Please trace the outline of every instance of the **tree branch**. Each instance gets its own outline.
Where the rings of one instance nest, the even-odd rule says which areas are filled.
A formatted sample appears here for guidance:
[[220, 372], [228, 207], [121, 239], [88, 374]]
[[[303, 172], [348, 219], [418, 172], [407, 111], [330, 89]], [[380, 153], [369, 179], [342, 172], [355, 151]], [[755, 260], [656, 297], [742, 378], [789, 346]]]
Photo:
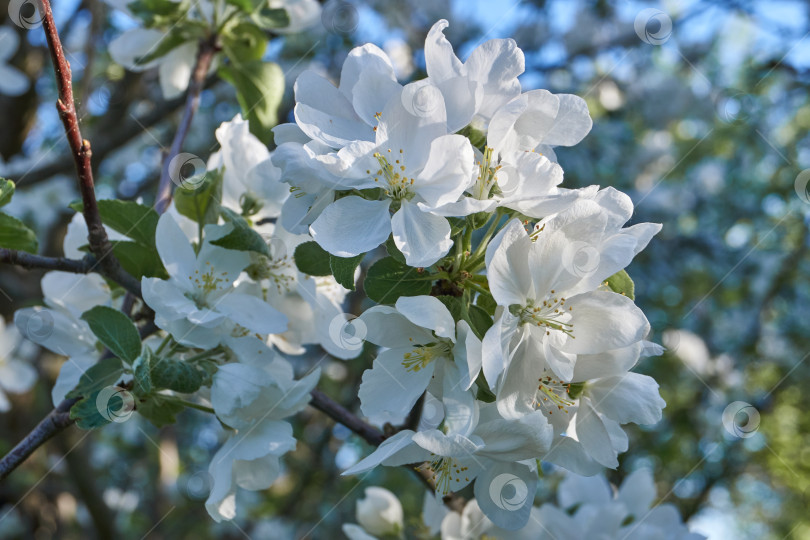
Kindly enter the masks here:
[[[378, 447], [386, 438], [382, 431], [365, 422], [317, 389], [313, 389], [310, 393], [312, 398], [310, 405], [324, 413], [331, 418], [362, 437], [368, 443]], [[421, 467], [415, 468], [406, 465], [425, 485], [429, 491], [435, 491], [436, 487], [431, 474], [427, 469]], [[455, 494], [451, 493], [444, 497], [445, 504], [452, 509], [460, 512], [464, 504], [464, 500]]]
[[123, 277], [125, 273], [112, 252], [112, 247], [101, 220], [95, 195], [91, 160], [92, 152], [89, 141], [82, 138], [73, 95], [71, 69], [65, 56], [53, 16], [50, 0], [41, 0], [43, 27], [54, 67], [59, 97], [56, 104], [73, 155], [83, 203], [83, 214], [88, 230], [88, 240], [90, 249], [107, 274], [117, 276], [125, 281], [130, 281], [129, 286], [133, 285], [134, 278]]
[[7, 476], [23, 462], [38, 448], [73, 422], [70, 416], [70, 408], [78, 399], [65, 399], [53, 410], [18, 444], [5, 456], [0, 461], [0, 481], [4, 480]]
[[159, 214], [163, 213], [171, 202], [173, 187], [172, 171], [170, 166], [172, 161], [180, 152], [191, 125], [194, 116], [199, 106], [200, 94], [204, 86], [207, 73], [215, 55], [219, 51], [218, 38], [215, 34], [209, 38], [201, 40], [199, 44], [196, 61], [190, 80], [183, 115], [168, 152], [164, 157], [156, 199], [155, 209]]
[[119, 266], [111, 273], [108, 268], [102, 267], [94, 256], [88, 255], [82, 259], [73, 259], [61, 257], [48, 257], [0, 247], [0, 263], [6, 263], [29, 269], [55, 270], [79, 274], [97, 273], [119, 284], [129, 292], [140, 297], [141, 293], [140, 284]]

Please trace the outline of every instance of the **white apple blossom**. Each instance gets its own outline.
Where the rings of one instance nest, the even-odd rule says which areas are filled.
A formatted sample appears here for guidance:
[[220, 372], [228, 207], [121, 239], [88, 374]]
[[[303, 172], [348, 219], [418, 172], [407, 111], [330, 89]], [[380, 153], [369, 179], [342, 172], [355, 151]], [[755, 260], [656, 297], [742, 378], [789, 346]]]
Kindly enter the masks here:
[[368, 198], [354, 194], [343, 197], [326, 207], [310, 228], [313, 238], [327, 251], [337, 256], [350, 257], [369, 251], [381, 244], [393, 233], [394, 242], [404, 255], [408, 265], [418, 267], [429, 266], [446, 254], [452, 245], [450, 226], [446, 218], [432, 213], [432, 209], [457, 200], [469, 182], [473, 168], [473, 151], [468, 139], [459, 135], [447, 135], [443, 100], [440, 93], [420, 83], [412, 83], [404, 88], [398, 98], [391, 99], [379, 115], [375, 141], [358, 141], [333, 154], [319, 157], [334, 174], [341, 177], [343, 189], [359, 190], [379, 188], [379, 195]]
[[210, 156], [207, 166], [208, 170], [224, 169], [222, 196], [221, 205], [240, 213], [245, 209], [256, 219], [278, 217], [283, 203], [289, 194], [288, 186], [280, 182], [281, 171], [271, 163], [272, 154], [263, 143], [250, 132], [248, 122], [242, 118], [241, 114], [237, 114], [231, 121], [222, 123], [216, 130], [216, 137], [221, 146], [220, 150]]
[[307, 136], [331, 148], [338, 149], [357, 141], [373, 141], [379, 113], [384, 110], [389, 100], [401, 92], [401, 86], [397, 81], [391, 61], [378, 46], [367, 44], [350, 51], [343, 65], [339, 84], [337, 88], [323, 76], [312, 70], [304, 71], [297, 79], [294, 87], [296, 103], [294, 111], [296, 123]]
[[356, 504], [356, 516], [359, 526], [354, 524], [343, 524], [342, 530], [350, 540], [366, 540], [381, 537], [401, 537], [404, 530], [404, 514], [402, 506], [395, 494], [388, 490], [380, 487], [373, 486], [365, 489], [365, 498], [358, 500]]
[[68, 392], [75, 387], [83, 372], [98, 361], [99, 351], [96, 339], [86, 322], [80, 318], [84, 312], [98, 305], [112, 306], [111, 292], [109, 287], [102, 277], [96, 274], [80, 275], [56, 271], [46, 273], [40, 282], [46, 307], [23, 308], [15, 312], [14, 322], [21, 335], [27, 339], [59, 355], [67, 357], [61, 368], [51, 394], [54, 405], [59, 404]]
[[654, 506], [656, 491], [652, 476], [647, 469], [639, 469], [625, 478], [618, 490], [614, 491], [603, 476], [584, 477], [569, 474], [558, 487], [558, 505], [544, 504], [540, 508], [536, 518], [542, 526], [535, 537], [541, 540], [552, 540], [565, 537], [574, 540], [583, 540], [593, 538], [621, 538], [631, 540], [701, 540], [703, 536], [689, 531], [674, 506], [667, 504]]
[[521, 94], [521, 87], [518, 77], [524, 70], [524, 55], [513, 39], [492, 39], [476, 47], [464, 63], [457, 58], [443, 32], [450, 24], [443, 18], [434, 24], [426, 37], [425, 46], [425, 62], [429, 81], [440, 89], [447, 104], [447, 119], [449, 130], [454, 132], [470, 124], [476, 129], [485, 130], [495, 111]]
[[292, 367], [284, 359], [268, 354], [264, 358], [253, 357], [251, 363], [238, 362], [220, 366], [214, 375], [211, 390], [211, 403], [219, 419], [235, 430], [214, 456], [209, 467], [213, 485], [206, 503], [206, 509], [215, 521], [230, 520], [236, 516], [236, 487], [254, 491], [265, 489], [274, 483], [281, 471], [280, 457], [295, 448], [296, 444], [291, 425], [283, 420], [306, 407], [310, 399], [309, 393], [316, 385], [321, 371], [315, 370], [300, 380], [294, 380]]
[[365, 371], [359, 390], [362, 412], [374, 423], [380, 424], [401, 422], [428, 387], [434, 396], [442, 396], [446, 370], [458, 374], [458, 387], [467, 392], [475, 382], [481, 367], [481, 342], [475, 335], [467, 322], [462, 320], [456, 323], [446, 306], [437, 298], [429, 296], [399, 297], [394, 307], [376, 306], [364, 312], [360, 318], [366, 328], [365, 340], [387, 349], [379, 353], [371, 368]]
[[180, 343], [193, 347], [212, 348], [232, 338], [256, 334], [263, 335], [285, 331], [287, 323], [286, 317], [261, 299], [250, 293], [249, 287], [239, 288], [235, 283], [241, 272], [250, 262], [250, 256], [245, 252], [224, 249], [209, 243], [229, 232], [230, 224], [223, 227], [209, 225], [205, 227], [205, 239], [199, 253], [195, 254], [194, 249], [171, 215], [165, 213], [159, 220], [156, 233], [156, 244], [158, 252], [170, 277], [166, 280], [143, 277], [142, 284], [144, 301], [156, 312], [156, 324], [168, 332]]

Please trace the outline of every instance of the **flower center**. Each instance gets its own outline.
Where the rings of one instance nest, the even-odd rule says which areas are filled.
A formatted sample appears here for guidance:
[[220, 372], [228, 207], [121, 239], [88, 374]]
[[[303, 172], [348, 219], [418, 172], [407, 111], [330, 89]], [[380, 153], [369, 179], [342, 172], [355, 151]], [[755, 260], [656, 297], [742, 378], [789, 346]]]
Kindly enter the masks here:
[[228, 272], [224, 271], [217, 274], [210, 262], [206, 261], [206, 269], [202, 274], [199, 269], [195, 270], [194, 275], [188, 277], [197, 291], [195, 296], [195, 300], [202, 301], [206, 295], [225, 287], [221, 284], [226, 283], [226, 277]]
[[570, 406], [574, 405], [571, 394], [572, 385], [561, 380], [554, 379], [549, 375], [539, 379], [538, 394], [536, 398], [536, 404], [545, 409], [548, 414], [552, 414], [554, 408], [561, 410], [567, 414]]
[[402, 365], [409, 371], [413, 372], [417, 372], [424, 368], [437, 358], [449, 356], [451, 350], [449, 344], [441, 342], [434, 344], [430, 344], [423, 346], [417, 346], [411, 351], [404, 354]]
[[453, 481], [460, 483], [462, 475], [466, 481], [470, 480], [464, 474], [469, 468], [465, 466], [461, 466], [454, 458], [442, 456], [437, 456], [431, 453], [434, 458], [428, 463], [422, 465], [416, 469], [423, 468], [431, 473], [433, 481], [437, 491], [445, 495], [450, 491]]
[[574, 339], [573, 330], [574, 327], [571, 313], [574, 308], [570, 306], [566, 309], [565, 303], [566, 299], [562, 297], [557, 297], [554, 290], [551, 290], [549, 295], [539, 304], [534, 301], [529, 301], [526, 306], [513, 306], [511, 310], [513, 314], [519, 317], [522, 324], [534, 324], [538, 326], [546, 328], [546, 335], [550, 335], [551, 330], [561, 331]]
[[[391, 156], [384, 155], [377, 151], [373, 155], [380, 165], [380, 169], [373, 173], [375, 182], [380, 182], [381, 177], [387, 185], [383, 190], [385, 196], [395, 201], [410, 200], [414, 195], [413, 186], [415, 179], [405, 174], [406, 168], [403, 163], [404, 159], [403, 150], [399, 149], [399, 159], [395, 159], [393, 164], [390, 160]], [[389, 154], [393, 151], [388, 148], [387, 153]], [[373, 171], [367, 170], [368, 175]]]

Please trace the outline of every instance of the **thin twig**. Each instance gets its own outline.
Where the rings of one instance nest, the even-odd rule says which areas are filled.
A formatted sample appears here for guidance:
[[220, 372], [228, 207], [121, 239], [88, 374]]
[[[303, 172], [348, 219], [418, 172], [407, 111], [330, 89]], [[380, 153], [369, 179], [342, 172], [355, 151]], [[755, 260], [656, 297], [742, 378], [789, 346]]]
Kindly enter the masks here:
[[188, 91], [182, 117], [168, 153], [164, 156], [156, 199], [155, 210], [160, 214], [164, 212], [171, 202], [174, 181], [178, 180], [172, 178], [171, 162], [181, 151], [186, 137], [189, 131], [194, 116], [199, 106], [200, 94], [204, 86], [206, 77], [214, 57], [219, 49], [216, 34], [209, 38], [201, 40], [199, 44], [196, 61], [189, 83]]

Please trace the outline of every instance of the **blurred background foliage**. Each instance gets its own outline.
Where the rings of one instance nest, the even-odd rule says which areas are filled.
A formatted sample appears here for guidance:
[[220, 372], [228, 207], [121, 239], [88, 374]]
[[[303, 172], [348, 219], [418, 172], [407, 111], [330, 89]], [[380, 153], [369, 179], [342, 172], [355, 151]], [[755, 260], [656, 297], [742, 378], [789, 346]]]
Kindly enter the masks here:
[[[287, 87], [279, 118], [291, 120], [292, 84], [303, 69], [316, 69], [337, 79], [342, 61], [352, 46], [369, 41], [384, 47], [394, 60], [401, 80], [424, 76], [423, 41], [429, 26], [440, 17], [450, 19], [448, 37], [462, 59], [481, 41], [512, 36], [527, 55], [523, 89], [544, 88], [586, 98], [595, 128], [582, 144], [557, 152], [569, 188], [597, 184], [627, 191], [637, 206], [634, 221], [662, 222], [663, 231], [628, 269], [636, 282], [636, 298], [654, 326], [653, 339], [667, 346], [666, 356], [646, 359], [639, 370], [657, 378], [667, 405], [662, 423], [647, 428], [627, 427], [632, 441], [619, 469], [608, 474], [616, 482], [636, 467], [654, 467], [660, 499], [676, 504], [695, 530], [716, 538], [810, 538], [810, 394], [806, 389], [810, 376], [810, 262], [807, 255], [810, 200], [800, 172], [810, 167], [808, 80], [810, 76], [810, 6], [801, 1], [675, 1], [658, 4], [622, 1], [370, 0], [324, 9], [323, 24], [304, 33], [271, 39], [265, 56], [283, 66]], [[179, 424], [159, 431], [138, 418], [91, 433], [72, 428], [47, 445], [0, 486], [0, 536], [34, 538], [243, 538], [336, 538], [341, 523], [354, 521], [354, 504], [366, 485], [382, 484], [400, 495], [410, 520], [418, 521], [424, 490], [404, 469], [384, 469], [362, 478], [341, 478], [338, 472], [369, 451], [358, 438], [310, 408], [296, 418], [297, 450], [285, 458], [287, 474], [265, 493], [240, 492], [240, 516], [232, 523], [214, 524], [206, 514], [207, 466], [222, 434], [214, 420], [194, 410], [182, 413]], [[53, 6], [73, 68], [85, 136], [93, 142], [99, 196], [153, 199], [161, 153], [175, 130], [182, 101], [162, 99], [154, 70], [132, 74], [111, 62], [105, 46], [132, 22], [99, 0], [65, 0]], [[58, 255], [75, 191], [72, 168], [54, 106], [55, 88], [42, 30], [23, 31], [4, 19], [8, 0], [0, 0], [0, 22], [18, 32], [22, 43], [9, 62], [31, 78], [30, 90], [18, 97], [0, 96], [0, 174], [18, 181], [18, 191], [8, 210], [38, 230], [42, 254]], [[38, 350], [24, 350], [42, 376], [35, 390], [14, 398], [11, 412], [0, 415], [0, 453], [4, 453], [50, 409], [49, 385], [61, 360]], [[231, 86], [211, 78], [185, 149], [206, 158], [215, 148], [214, 129], [239, 111]], [[357, 385], [371, 358], [366, 354], [352, 361], [327, 361], [321, 385], [325, 392], [357, 411]], [[15, 309], [41, 301], [37, 273], [2, 267], [0, 308], [7, 321]], [[636, 17], [644, 8], [658, 8], [673, 22], [670, 34], [657, 18], [634, 28]], [[537, 503], [550, 497], [561, 472], [548, 469]], [[736, 400], [751, 405], [740, 412], [724, 425], [722, 414]], [[302, 372], [322, 355], [315, 350], [296, 361]], [[367, 306], [353, 294], [345, 311], [358, 313]]]

